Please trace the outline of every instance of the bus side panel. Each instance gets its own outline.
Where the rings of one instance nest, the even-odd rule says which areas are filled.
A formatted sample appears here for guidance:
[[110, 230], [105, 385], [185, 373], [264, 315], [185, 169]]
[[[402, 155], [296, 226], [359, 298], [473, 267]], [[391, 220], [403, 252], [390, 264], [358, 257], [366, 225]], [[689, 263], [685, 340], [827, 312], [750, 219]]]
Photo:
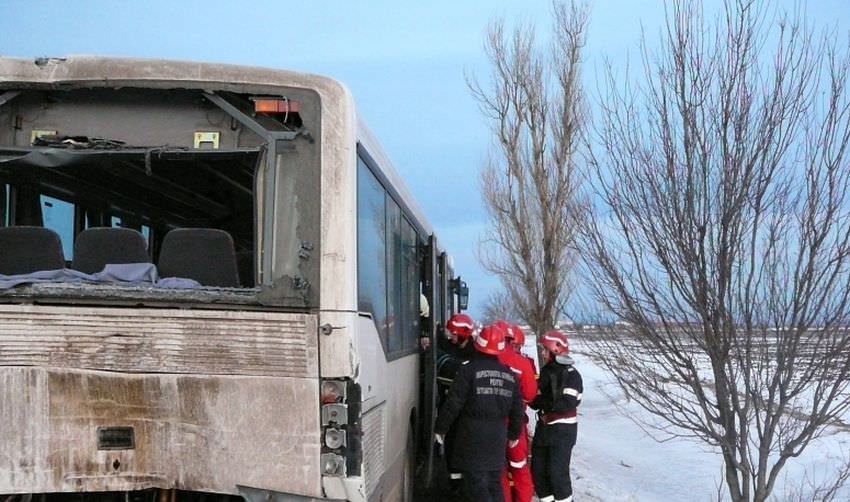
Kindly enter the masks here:
[[[123, 491], [153, 487], [238, 494], [237, 484], [316, 497], [321, 495], [319, 392], [315, 315], [285, 313], [24, 305], [0, 305], [0, 493]], [[108, 442], [109, 434], [118, 434], [118, 444]]]
[[411, 424], [411, 414], [415, 407], [418, 400], [419, 390], [419, 354], [415, 353], [387, 363], [387, 375], [386, 380], [396, 382], [388, 388], [388, 402], [390, 406], [391, 420], [394, 426], [387, 429], [387, 471], [382, 482], [384, 486], [386, 500], [402, 500], [402, 472], [405, 466], [405, 455], [407, 454], [408, 436], [415, 433], [415, 424]]
[[414, 353], [388, 362], [382, 347], [379, 335], [371, 318], [360, 316], [358, 324], [357, 348], [361, 365], [359, 382], [362, 390], [364, 438], [371, 438], [371, 445], [364, 444], [364, 474], [367, 494], [371, 499], [398, 500], [401, 495], [401, 482], [408, 437], [414, 430], [410, 425], [410, 420], [418, 395], [419, 353]]

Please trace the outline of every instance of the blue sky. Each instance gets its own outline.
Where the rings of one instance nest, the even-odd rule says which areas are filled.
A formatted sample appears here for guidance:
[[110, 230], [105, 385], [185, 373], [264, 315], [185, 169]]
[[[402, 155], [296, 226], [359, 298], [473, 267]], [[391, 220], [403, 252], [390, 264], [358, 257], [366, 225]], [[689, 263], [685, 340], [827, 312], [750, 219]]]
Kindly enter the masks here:
[[[548, 31], [550, 0], [503, 0], [403, 2], [380, 0], [355, 2], [339, 0], [284, 1], [162, 0], [126, 2], [98, 0], [78, 1], [0, 0], [0, 55], [26, 57], [79, 54], [129, 56], [216, 62], [284, 68], [328, 75], [344, 82], [353, 91], [359, 110], [383, 144], [455, 260], [456, 269], [471, 285], [471, 312], [477, 315], [487, 294], [499, 286], [495, 279], [486, 275], [475, 259], [475, 245], [486, 221], [478, 193], [478, 172], [490, 144], [487, 128], [465, 84], [465, 72], [485, 76], [488, 67], [482, 50], [485, 27], [494, 17], [534, 22], [542, 36]], [[651, 40], [656, 36], [663, 17], [663, 0], [598, 0], [591, 3], [591, 19], [586, 54], [585, 78], [592, 91], [596, 71], [607, 57], [618, 67], [625, 64], [627, 53], [635, 60], [642, 25]], [[850, 28], [850, 0], [803, 0], [807, 14], [814, 20], [836, 26], [845, 39]]]

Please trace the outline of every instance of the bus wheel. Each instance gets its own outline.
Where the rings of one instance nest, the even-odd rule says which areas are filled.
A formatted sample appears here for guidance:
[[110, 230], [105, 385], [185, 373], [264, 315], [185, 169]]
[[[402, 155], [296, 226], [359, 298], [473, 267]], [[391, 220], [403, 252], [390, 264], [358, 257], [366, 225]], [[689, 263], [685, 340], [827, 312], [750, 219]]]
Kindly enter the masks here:
[[415, 448], [413, 431], [409, 430], [407, 438], [407, 444], [405, 454], [402, 484], [402, 497], [404, 502], [412, 502], [414, 497], [415, 460]]

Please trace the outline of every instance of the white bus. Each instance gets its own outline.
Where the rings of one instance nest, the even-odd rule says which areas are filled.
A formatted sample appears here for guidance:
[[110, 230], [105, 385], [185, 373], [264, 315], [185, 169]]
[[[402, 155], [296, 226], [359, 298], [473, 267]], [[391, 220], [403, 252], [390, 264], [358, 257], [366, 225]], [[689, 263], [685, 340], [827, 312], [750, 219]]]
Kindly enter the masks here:
[[[468, 292], [437, 243], [434, 233], [374, 137], [359, 120], [350, 93], [334, 80], [300, 73], [224, 65], [114, 58], [73, 57], [27, 60], [0, 57], [0, 501], [200, 501], [411, 500], [417, 442], [428, 445], [433, 421], [433, 349], [420, 350], [420, 337], [433, 337], [450, 313], [463, 306]], [[421, 470], [430, 473], [426, 454]]]

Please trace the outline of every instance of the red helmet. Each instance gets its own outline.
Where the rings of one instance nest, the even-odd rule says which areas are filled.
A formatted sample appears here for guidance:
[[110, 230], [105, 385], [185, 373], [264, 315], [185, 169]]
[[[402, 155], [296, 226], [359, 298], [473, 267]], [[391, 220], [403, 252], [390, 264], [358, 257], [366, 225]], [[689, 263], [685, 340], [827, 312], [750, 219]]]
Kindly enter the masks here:
[[497, 327], [504, 331], [506, 335], [506, 337], [509, 337], [509, 331], [512, 325], [506, 321], [501, 319], [495, 321], [492, 325]]
[[458, 313], [451, 316], [446, 325], [447, 332], [457, 337], [458, 341], [462, 341], [470, 337], [475, 330], [475, 322], [468, 314]]
[[507, 332], [507, 339], [512, 341], [511, 343], [521, 346], [525, 345], [525, 335], [523, 331], [519, 325], [511, 325]]
[[475, 348], [479, 351], [486, 354], [496, 355], [502, 352], [505, 348], [505, 332], [499, 327], [495, 325], [485, 326], [479, 333], [474, 336]]
[[564, 355], [569, 354], [569, 343], [567, 335], [561, 331], [557, 330], [553, 330], [544, 334], [539, 343], [550, 352], [555, 355]]

